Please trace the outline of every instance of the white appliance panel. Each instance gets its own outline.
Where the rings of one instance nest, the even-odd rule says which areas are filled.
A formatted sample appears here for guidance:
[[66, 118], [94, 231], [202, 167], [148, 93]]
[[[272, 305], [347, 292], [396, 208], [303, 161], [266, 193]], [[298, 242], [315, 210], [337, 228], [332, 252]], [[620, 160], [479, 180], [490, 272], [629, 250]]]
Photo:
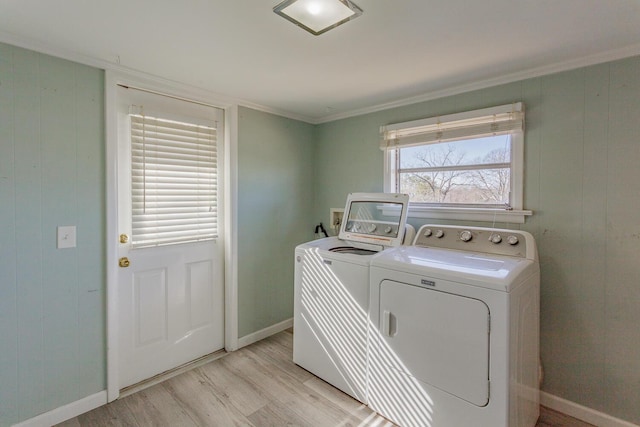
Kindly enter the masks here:
[[462, 251], [412, 246], [402, 246], [376, 258], [376, 265], [391, 270], [421, 274], [428, 274], [432, 277], [448, 280], [453, 280], [473, 286], [477, 286], [500, 291], [510, 292], [514, 284], [521, 283], [523, 278], [535, 274], [537, 263], [525, 259], [502, 256], [493, 256]]
[[[425, 225], [416, 233], [415, 246], [390, 249], [372, 258], [370, 272], [370, 322], [368, 399], [370, 407], [402, 427], [455, 427], [471, 425], [482, 427], [535, 427], [539, 412], [538, 368], [539, 342], [539, 300], [540, 280], [538, 258], [535, 242], [529, 233], [510, 230]], [[438, 354], [438, 347], [431, 344], [436, 341], [444, 348]], [[467, 344], [481, 336], [486, 338], [472, 344]], [[468, 368], [458, 379], [455, 374]], [[471, 304], [459, 303], [467, 299]]]
[[[347, 198], [342, 225], [339, 236], [316, 240], [297, 246], [295, 254], [294, 314], [294, 343], [293, 360], [297, 364], [362, 402], [367, 402], [367, 351], [370, 278], [370, 263], [375, 256], [389, 247], [400, 245], [405, 235], [408, 195], [380, 193], [350, 193]], [[398, 208], [398, 212], [390, 216], [383, 213], [382, 208], [390, 204]]]
[[369, 266], [344, 261], [328, 252], [299, 248], [296, 252], [295, 274], [294, 343], [293, 358], [294, 362], [360, 401], [366, 401], [366, 333], [369, 296]]
[[479, 300], [388, 280], [384, 280], [380, 285], [380, 305], [379, 309], [380, 333], [383, 344], [396, 358], [402, 361], [401, 369], [418, 380], [431, 385], [478, 406], [487, 405], [489, 397], [489, 309], [485, 303]]
[[539, 413], [539, 311], [539, 275], [531, 278], [512, 295], [510, 307], [510, 364], [512, 368], [510, 374], [510, 419], [519, 421], [519, 425], [528, 426], [536, 424]]

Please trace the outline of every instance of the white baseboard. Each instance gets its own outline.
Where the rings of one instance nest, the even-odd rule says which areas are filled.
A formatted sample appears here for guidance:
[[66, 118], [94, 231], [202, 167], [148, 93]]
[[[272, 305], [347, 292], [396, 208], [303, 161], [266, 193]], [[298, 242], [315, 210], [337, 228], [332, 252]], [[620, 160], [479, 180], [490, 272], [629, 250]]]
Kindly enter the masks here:
[[[540, 391], [540, 404], [542, 405], [599, 427], [640, 427], [639, 425], [626, 421], [545, 392]], [[39, 415], [14, 425], [13, 427], [49, 427], [67, 420], [106, 404], [107, 400], [107, 394], [105, 390]], [[289, 328], [294, 324], [292, 318], [238, 339], [239, 347], [243, 347], [268, 337]]]
[[541, 391], [540, 394], [540, 403], [542, 405], [599, 427], [640, 427], [636, 424], [613, 417], [609, 415], [567, 400]]
[[[52, 425], [57, 424], [101, 406], [107, 403], [107, 392], [105, 390], [42, 414], [14, 425], [13, 427], [49, 427]], [[287, 329], [293, 326], [293, 318], [291, 318], [238, 339], [238, 348], [244, 347]]]
[[293, 317], [276, 324], [253, 333], [245, 336], [238, 339], [238, 349], [261, 340], [275, 334], [287, 329], [293, 326]]
[[106, 404], [107, 402], [107, 392], [105, 390], [68, 404], [39, 415], [14, 425], [13, 427], [49, 427], [75, 417], [89, 411]]

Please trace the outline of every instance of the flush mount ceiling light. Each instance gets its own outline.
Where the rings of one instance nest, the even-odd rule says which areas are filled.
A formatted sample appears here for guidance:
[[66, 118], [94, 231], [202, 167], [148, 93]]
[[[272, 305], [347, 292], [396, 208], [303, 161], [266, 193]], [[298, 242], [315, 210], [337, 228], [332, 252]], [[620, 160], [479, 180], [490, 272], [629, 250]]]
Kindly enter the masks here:
[[348, 0], [285, 0], [279, 4], [273, 9], [275, 13], [290, 21], [314, 35], [319, 35], [348, 21], [356, 18], [361, 15], [363, 11], [356, 5]]

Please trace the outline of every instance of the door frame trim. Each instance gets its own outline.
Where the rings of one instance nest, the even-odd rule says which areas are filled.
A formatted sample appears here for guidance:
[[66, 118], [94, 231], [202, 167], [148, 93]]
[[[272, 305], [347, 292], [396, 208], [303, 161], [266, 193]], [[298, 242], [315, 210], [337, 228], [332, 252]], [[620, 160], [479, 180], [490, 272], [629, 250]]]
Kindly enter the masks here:
[[223, 155], [223, 231], [221, 238], [224, 251], [224, 322], [225, 350], [232, 351], [238, 348], [237, 236], [237, 175], [238, 107], [233, 101], [201, 89], [169, 81], [142, 73], [105, 70], [105, 131], [106, 187], [106, 284], [107, 384], [107, 401], [111, 402], [119, 397], [119, 374], [118, 285], [117, 281], [118, 271], [117, 261], [118, 251], [117, 172], [118, 168], [117, 155], [117, 142], [118, 128], [116, 106], [116, 85], [120, 84], [142, 87], [146, 89], [208, 104], [223, 109], [225, 124]]

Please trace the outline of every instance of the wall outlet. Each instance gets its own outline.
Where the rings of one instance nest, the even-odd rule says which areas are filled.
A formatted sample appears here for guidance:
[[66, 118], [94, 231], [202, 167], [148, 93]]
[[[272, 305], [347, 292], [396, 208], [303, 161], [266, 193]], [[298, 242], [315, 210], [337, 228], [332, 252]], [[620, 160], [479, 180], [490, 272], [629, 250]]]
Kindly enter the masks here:
[[331, 208], [330, 211], [330, 226], [335, 233], [336, 234], [338, 234], [343, 220], [344, 210], [343, 208]]

